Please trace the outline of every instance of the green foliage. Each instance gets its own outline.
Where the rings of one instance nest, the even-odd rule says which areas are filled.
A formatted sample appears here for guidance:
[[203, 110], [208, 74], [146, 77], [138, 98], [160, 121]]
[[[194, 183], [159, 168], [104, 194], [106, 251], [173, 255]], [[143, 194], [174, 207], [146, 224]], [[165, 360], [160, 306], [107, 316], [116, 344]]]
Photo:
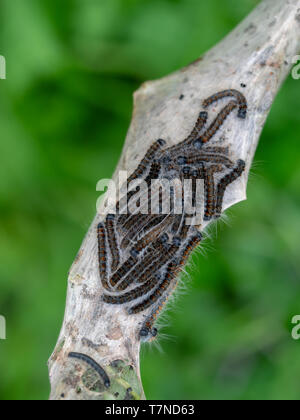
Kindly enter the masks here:
[[[7, 318], [7, 341], [0, 341], [0, 399], [46, 399], [49, 391], [46, 362], [56, 342], [63, 316], [67, 274], [95, 212], [97, 180], [110, 177], [117, 163], [131, 117], [133, 92], [143, 81], [163, 76], [191, 62], [225, 36], [258, 2], [254, 0], [229, 1], [164, 0], [1, 0], [0, 52], [7, 60], [7, 80], [0, 82], [0, 201], [1, 221], [0, 250], [0, 314]], [[228, 212], [231, 227], [220, 224], [212, 229], [213, 239], [204, 246], [206, 256], [196, 255], [191, 266], [192, 279], [185, 294], [177, 300], [178, 309], [169, 314], [169, 325], [163, 332], [176, 338], [160, 342], [165, 353], [144, 349], [142, 360], [142, 376], [148, 398], [299, 399], [299, 342], [291, 340], [291, 317], [300, 313], [299, 255], [300, 219], [299, 92], [297, 82], [290, 78], [285, 84], [275, 103], [263, 133], [248, 188], [248, 200]]]

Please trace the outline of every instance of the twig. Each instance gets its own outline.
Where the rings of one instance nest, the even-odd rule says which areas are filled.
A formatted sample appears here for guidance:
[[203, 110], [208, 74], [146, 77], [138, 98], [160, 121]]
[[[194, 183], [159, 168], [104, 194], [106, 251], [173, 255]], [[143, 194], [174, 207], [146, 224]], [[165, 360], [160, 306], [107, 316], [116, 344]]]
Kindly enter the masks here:
[[[134, 113], [123, 153], [115, 175], [115, 180], [120, 169], [132, 173], [150, 145], [158, 138], [164, 138], [170, 146], [178, 143], [189, 133], [201, 108], [203, 99], [219, 91], [230, 88], [239, 89], [246, 96], [249, 107], [247, 119], [241, 121], [233, 117], [223, 130], [223, 134], [235, 155], [246, 161], [247, 170], [242, 177], [227, 189], [224, 203], [227, 208], [246, 198], [246, 189], [248, 174], [263, 126], [279, 88], [291, 70], [292, 60], [300, 48], [300, 0], [264, 0], [240, 25], [219, 44], [191, 65], [163, 79], [145, 83], [134, 95]], [[54, 400], [61, 399], [95, 400], [104, 399], [145, 399], [140, 377], [139, 363], [140, 341], [136, 332], [142, 316], [129, 316], [121, 306], [105, 305], [101, 300], [102, 292], [97, 263], [97, 248], [96, 227], [102, 217], [98, 215], [92, 224], [69, 274], [68, 290], [65, 317], [56, 348], [49, 361], [50, 380], [52, 389], [50, 398]], [[79, 355], [89, 355], [88, 359]], [[212, 113], [218, 113], [212, 108]]]

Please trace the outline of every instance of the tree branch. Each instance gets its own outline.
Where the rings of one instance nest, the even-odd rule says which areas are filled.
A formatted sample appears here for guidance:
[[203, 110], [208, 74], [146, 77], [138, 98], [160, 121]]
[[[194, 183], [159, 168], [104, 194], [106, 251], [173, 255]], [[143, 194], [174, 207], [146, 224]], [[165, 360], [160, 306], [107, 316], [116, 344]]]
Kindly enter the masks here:
[[[282, 83], [291, 70], [292, 59], [300, 50], [300, 0], [264, 0], [241, 24], [220, 43], [191, 65], [163, 79], [146, 83], [134, 94], [134, 113], [120, 162], [114, 177], [115, 181], [120, 170], [125, 170], [132, 173], [150, 145], [158, 138], [164, 138], [169, 145], [175, 145], [189, 134], [201, 109], [204, 98], [224, 89], [238, 89], [246, 96], [248, 103], [248, 116], [244, 121], [231, 116], [222, 130], [222, 137], [234, 155], [246, 161], [247, 170], [242, 177], [227, 189], [224, 200], [225, 209], [245, 199], [248, 175], [262, 129], [274, 99]], [[51, 399], [96, 399], [145, 399], [140, 377], [139, 361], [140, 341], [137, 331], [142, 315], [128, 315], [122, 306], [106, 305], [101, 301], [102, 291], [98, 268], [96, 228], [102, 217], [97, 215], [90, 228], [69, 274], [65, 317], [56, 348], [49, 361], [51, 388]], [[89, 355], [98, 365], [79, 358], [69, 357], [70, 352]], [[101, 374], [101, 367], [109, 379], [109, 384]], [[217, 115], [217, 110], [212, 108], [212, 116]], [[209, 222], [205, 222], [202, 226], [203, 230]]]

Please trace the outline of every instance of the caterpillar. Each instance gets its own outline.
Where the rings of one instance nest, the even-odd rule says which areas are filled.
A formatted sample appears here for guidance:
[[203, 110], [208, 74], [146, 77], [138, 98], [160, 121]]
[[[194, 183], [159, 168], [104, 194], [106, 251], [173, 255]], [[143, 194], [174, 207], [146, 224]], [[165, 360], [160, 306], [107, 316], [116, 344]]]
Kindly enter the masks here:
[[110, 388], [110, 380], [107, 374], [103, 368], [96, 362], [90, 357], [84, 354], [72, 352], [68, 354], [68, 357], [71, 358], [79, 360], [84, 362], [87, 364], [96, 371], [102, 380], [106, 388]]
[[241, 176], [244, 171], [246, 166], [245, 161], [241, 160], [239, 160], [235, 168], [219, 182], [217, 189], [217, 193], [216, 212], [216, 217], [220, 217], [222, 212], [224, 194], [226, 189], [228, 185], [232, 183]]
[[166, 144], [165, 140], [161, 139], [158, 139], [148, 150], [146, 154], [134, 172], [128, 179], [128, 184], [129, 184], [136, 179], [141, 177], [146, 171], [149, 164], [160, 149]]
[[112, 272], [116, 271], [116, 270], [120, 263], [120, 257], [119, 250], [116, 233], [115, 224], [115, 215], [113, 214], [108, 214], [106, 218], [106, 228], [109, 246], [112, 259], [111, 268]]
[[214, 179], [214, 173], [223, 171], [222, 170], [222, 166], [218, 165], [214, 165], [210, 167], [205, 169], [204, 168], [205, 173], [204, 180], [204, 184], [206, 199], [206, 205], [204, 219], [206, 221], [208, 221], [213, 217], [215, 213], [216, 201], [215, 184]]
[[232, 161], [228, 158], [224, 156], [220, 155], [208, 154], [203, 153], [201, 154], [196, 154], [188, 156], [178, 156], [177, 161], [178, 165], [196, 165], [203, 162], [218, 164], [223, 164], [228, 168], [232, 168], [234, 165]]
[[109, 283], [108, 285], [107, 270], [107, 257], [106, 236], [106, 232], [105, 227], [103, 223], [100, 223], [97, 228], [98, 238], [98, 256], [99, 264], [100, 280], [101, 278], [102, 285], [106, 290], [110, 290]]
[[239, 108], [238, 117], [244, 119], [246, 118], [248, 105], [245, 96], [240, 92], [234, 89], [228, 89], [223, 91], [222, 91], [215, 94], [205, 100], [204, 100], [203, 104], [204, 108], [208, 107], [215, 102], [216, 102], [226, 97], [234, 97], [237, 101]]
[[190, 254], [193, 250], [199, 243], [202, 239], [202, 234], [198, 233], [192, 237], [185, 246], [183, 250], [179, 259], [174, 258], [168, 266], [165, 275], [162, 280], [159, 284], [157, 288], [150, 296], [140, 303], [130, 308], [128, 311], [131, 314], [135, 314], [141, 312], [145, 310], [151, 306], [165, 293], [182, 268]]
[[[216, 141], [209, 143], [220, 129], [233, 111], [237, 110], [238, 119], [246, 119], [248, 104], [243, 94], [234, 89], [228, 89], [211, 96], [203, 101], [204, 111], [199, 112], [196, 122], [190, 133], [185, 139], [174, 146], [166, 147], [166, 141], [159, 139], [152, 145], [128, 180], [127, 188], [131, 182], [139, 179], [147, 184], [143, 206], [150, 213], [144, 215], [142, 211], [123, 214], [125, 203], [118, 202], [116, 215], [109, 214], [104, 223], [98, 224], [98, 257], [101, 280], [104, 290], [103, 301], [108, 304], [124, 304], [128, 314], [137, 314], [145, 312], [145, 319], [139, 331], [140, 339], [148, 341], [156, 337], [158, 331], [154, 326], [155, 321], [177, 283], [177, 278], [192, 251], [202, 241], [202, 236], [192, 224], [202, 225], [202, 220], [198, 220], [198, 180], [204, 180], [204, 211], [203, 220], [208, 221], [221, 215], [225, 193], [228, 186], [241, 176], [247, 166], [243, 160], [237, 160], [226, 144], [217, 145]], [[207, 107], [225, 98], [232, 98], [207, 127], [208, 116]], [[142, 190], [138, 185], [126, 194], [126, 208], [131, 197]], [[169, 194], [165, 196], [165, 180], [173, 182]], [[177, 204], [182, 204], [182, 213], [177, 215]], [[183, 193], [173, 201], [183, 184]], [[191, 209], [186, 206], [186, 199], [191, 200]], [[173, 183], [177, 180], [181, 181], [180, 186]], [[155, 209], [153, 204], [158, 204], [159, 210]], [[144, 197], [138, 197], [141, 204]]]

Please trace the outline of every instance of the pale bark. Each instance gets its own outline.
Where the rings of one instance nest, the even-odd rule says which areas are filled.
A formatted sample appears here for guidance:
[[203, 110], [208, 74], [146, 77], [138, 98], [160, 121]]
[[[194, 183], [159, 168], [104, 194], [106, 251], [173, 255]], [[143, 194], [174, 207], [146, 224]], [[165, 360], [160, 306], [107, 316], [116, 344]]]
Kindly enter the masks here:
[[[247, 118], [243, 121], [231, 115], [219, 136], [224, 138], [234, 155], [247, 162], [247, 172], [227, 189], [225, 197], [226, 208], [246, 198], [246, 190], [248, 175], [262, 129], [276, 95], [282, 83], [290, 73], [293, 57], [300, 51], [300, 0], [264, 0], [241, 24], [220, 43], [191, 65], [163, 79], [146, 83], [134, 94], [134, 112], [124, 149], [115, 176], [122, 170], [133, 171], [148, 148], [157, 138], [164, 138], [170, 146], [182, 141], [192, 129], [201, 107], [203, 99], [221, 90], [232, 88], [240, 90], [247, 98], [249, 108]], [[122, 307], [104, 305], [101, 301], [102, 290], [97, 262], [97, 248], [96, 227], [102, 217], [98, 214], [92, 224], [69, 274], [65, 317], [56, 348], [49, 361], [51, 388], [51, 399], [105, 399], [144, 398], [140, 377], [139, 357], [140, 343], [137, 331], [142, 315], [128, 315]], [[69, 352], [85, 353], [92, 357], [105, 369], [111, 380], [111, 387], [106, 390], [91, 370], [86, 372], [87, 366], [68, 357]], [[212, 107], [209, 115], [216, 115], [217, 109]]]

